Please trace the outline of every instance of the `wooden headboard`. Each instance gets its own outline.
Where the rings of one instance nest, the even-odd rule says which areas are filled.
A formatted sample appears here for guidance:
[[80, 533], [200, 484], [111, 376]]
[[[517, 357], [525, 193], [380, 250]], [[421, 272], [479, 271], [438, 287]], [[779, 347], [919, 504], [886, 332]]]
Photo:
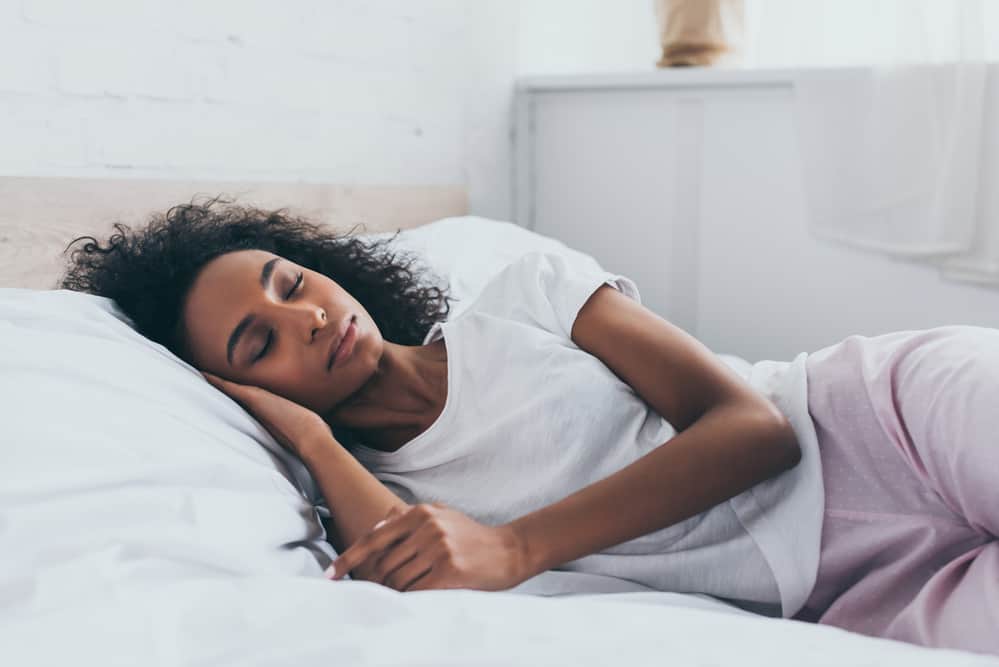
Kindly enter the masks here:
[[163, 213], [174, 205], [224, 194], [239, 204], [269, 209], [286, 208], [292, 213], [344, 230], [363, 223], [356, 233], [388, 231], [410, 228], [450, 216], [462, 215], [467, 212], [467, 195], [462, 186], [353, 186], [299, 183], [269, 183], [120, 179], [88, 179], [33, 177], [0, 177], [0, 287], [54, 288], [67, 259], [62, 253], [70, 241], [78, 236], [91, 235], [103, 240], [110, 232], [113, 222], [121, 222], [132, 227], [142, 226], [153, 212]]

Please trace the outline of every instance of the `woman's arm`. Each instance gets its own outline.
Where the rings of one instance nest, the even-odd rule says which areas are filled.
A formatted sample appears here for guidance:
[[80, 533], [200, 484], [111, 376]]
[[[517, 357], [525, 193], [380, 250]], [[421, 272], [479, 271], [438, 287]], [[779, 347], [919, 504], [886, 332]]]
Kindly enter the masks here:
[[328, 529], [333, 546], [341, 553], [361, 536], [367, 534], [377, 522], [385, 518], [392, 509], [400, 510], [408, 508], [407, 504], [388, 490], [350, 454], [333, 436], [328, 425], [313, 411], [288, 399], [260, 387], [239, 384], [203, 371], [204, 377], [213, 385], [242, 405], [271, 433], [278, 442], [301, 458], [317, 481], [330, 509], [333, 531]]
[[390, 491], [352, 456], [326, 429], [326, 433], [317, 433], [298, 446], [297, 451], [319, 485], [330, 510], [335, 531], [330, 531], [330, 539], [340, 554], [360, 538], [370, 532], [373, 526], [386, 517], [393, 508], [404, 509], [410, 506]]
[[558, 565], [666, 527], [704, 511], [789, 468], [799, 462], [800, 454], [793, 428], [776, 407], [746, 383], [697, 340], [614, 289], [607, 287], [596, 290], [577, 315], [571, 334], [575, 343], [601, 360], [679, 431], [674, 438], [621, 470], [561, 500], [502, 526], [484, 526], [444, 506], [417, 505], [360, 540], [335, 563], [338, 576], [363, 563], [374, 567], [374, 578], [401, 590], [460, 587], [502, 590]]
[[553, 504], [513, 521], [509, 525], [518, 538], [522, 563], [521, 576], [524, 580], [561, 564], [661, 529], [700, 513], [793, 466], [799, 457], [793, 453], [794, 436], [777, 421], [746, 406], [734, 404], [719, 406], [702, 416], [693, 426], [623, 469]]

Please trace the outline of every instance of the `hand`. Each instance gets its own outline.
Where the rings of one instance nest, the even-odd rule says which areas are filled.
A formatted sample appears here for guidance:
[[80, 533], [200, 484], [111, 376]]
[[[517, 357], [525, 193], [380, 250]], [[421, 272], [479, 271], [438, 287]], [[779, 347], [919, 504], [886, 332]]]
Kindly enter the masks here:
[[304, 458], [302, 449], [311, 443], [321, 441], [319, 437], [333, 437], [329, 427], [317, 413], [303, 406], [260, 387], [241, 384], [226, 380], [206, 372], [201, 374], [214, 386], [224, 392], [254, 416], [271, 434], [281, 445]]
[[369, 533], [346, 549], [326, 572], [331, 579], [338, 579], [353, 570], [363, 573], [363, 578], [402, 591], [462, 588], [497, 591], [512, 587], [524, 581], [524, 550], [519, 536], [508, 526], [486, 526], [458, 511], [439, 503], [414, 505], [402, 510], [395, 509]]

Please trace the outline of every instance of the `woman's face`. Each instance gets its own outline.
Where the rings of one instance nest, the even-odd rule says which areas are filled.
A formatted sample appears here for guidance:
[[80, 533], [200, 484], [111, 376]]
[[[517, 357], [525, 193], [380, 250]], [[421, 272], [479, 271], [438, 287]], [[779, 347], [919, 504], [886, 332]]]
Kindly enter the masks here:
[[[221, 255], [204, 266], [187, 295], [183, 315], [187, 346], [194, 366], [239, 383], [260, 386], [323, 414], [364, 385], [377, 368], [384, 344], [379, 330], [364, 308], [335, 282], [327, 277], [263, 250], [240, 250]], [[356, 329], [349, 334], [354, 339], [349, 355], [329, 367], [331, 355], [353, 320]], [[342, 353], [352, 344], [350, 338], [345, 338]]]

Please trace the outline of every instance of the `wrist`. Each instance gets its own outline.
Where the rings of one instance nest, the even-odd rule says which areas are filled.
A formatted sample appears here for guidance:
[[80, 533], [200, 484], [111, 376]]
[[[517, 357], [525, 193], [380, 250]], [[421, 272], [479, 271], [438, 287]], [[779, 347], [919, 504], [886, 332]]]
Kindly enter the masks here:
[[308, 464], [316, 459], [333, 455], [339, 452], [345, 451], [341, 444], [336, 440], [328, 429], [323, 429], [315, 432], [304, 438], [297, 448], [297, 453], [304, 463]]
[[510, 550], [513, 570], [515, 573], [516, 585], [544, 571], [541, 562], [539, 545], [533, 542], [522, 524], [515, 521], [503, 526], [510, 537]]

